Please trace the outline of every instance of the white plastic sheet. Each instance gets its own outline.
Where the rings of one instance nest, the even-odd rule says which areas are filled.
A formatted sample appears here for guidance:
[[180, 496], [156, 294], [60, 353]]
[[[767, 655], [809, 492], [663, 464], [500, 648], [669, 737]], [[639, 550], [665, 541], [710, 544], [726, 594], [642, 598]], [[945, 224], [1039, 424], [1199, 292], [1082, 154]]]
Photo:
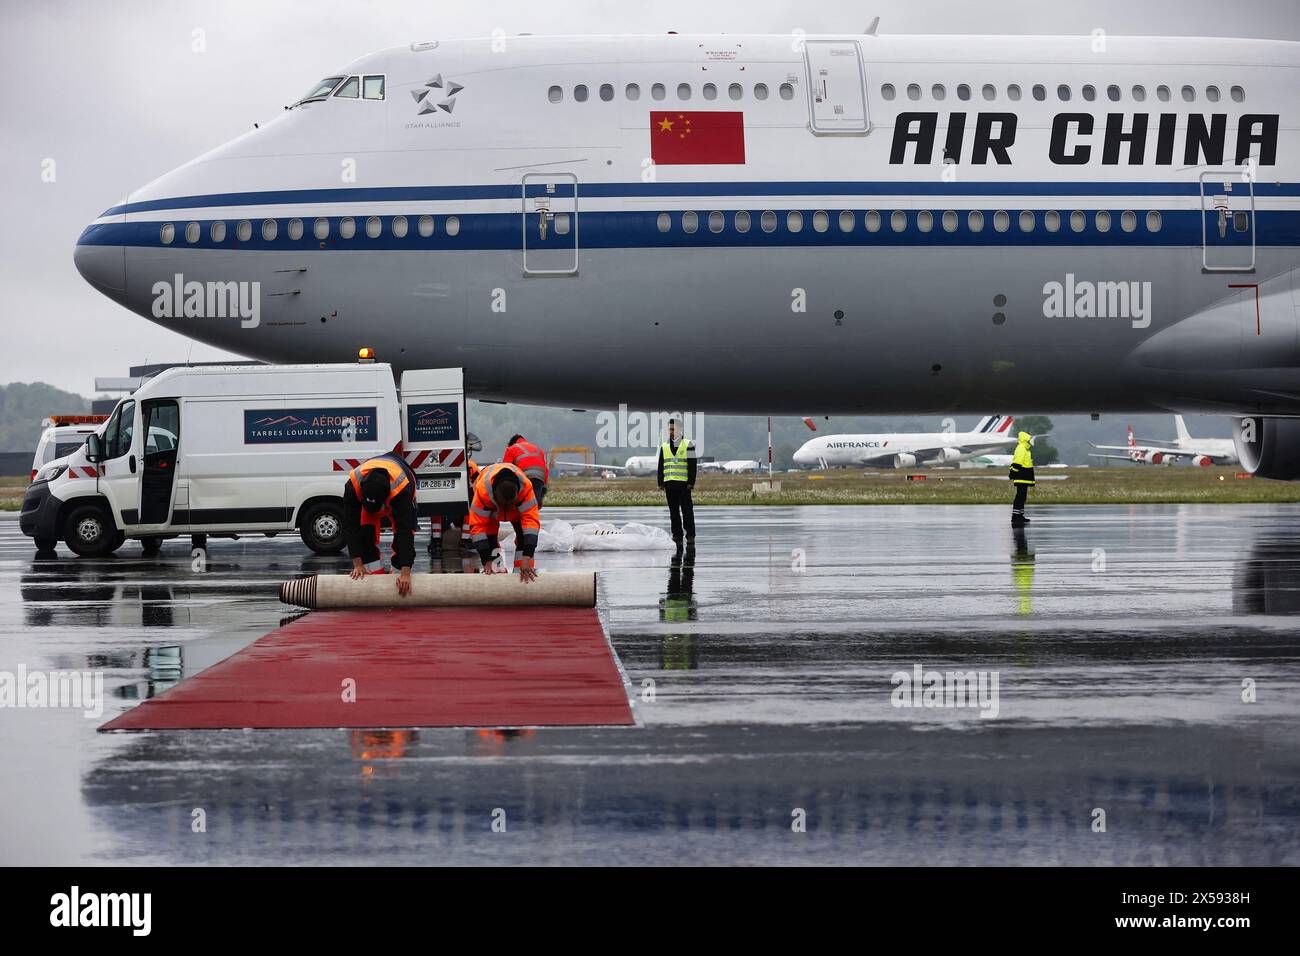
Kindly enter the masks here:
[[[618, 526], [611, 523], [596, 522], [572, 525], [558, 518], [544, 522], [539, 535], [538, 552], [567, 553], [582, 551], [616, 551], [673, 550], [675, 546], [669, 533], [662, 529], [634, 522]], [[504, 523], [500, 530], [500, 543], [513, 549], [513, 527]]]

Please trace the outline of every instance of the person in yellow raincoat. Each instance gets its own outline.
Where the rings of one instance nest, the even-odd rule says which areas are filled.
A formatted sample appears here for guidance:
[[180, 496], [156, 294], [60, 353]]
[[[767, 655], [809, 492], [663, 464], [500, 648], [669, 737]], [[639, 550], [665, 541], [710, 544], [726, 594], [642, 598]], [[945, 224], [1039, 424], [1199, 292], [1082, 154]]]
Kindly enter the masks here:
[[1024, 514], [1028, 489], [1035, 484], [1033, 459], [1031, 449], [1032, 437], [1029, 433], [1022, 431], [1018, 433], [1018, 443], [1010, 468], [1009, 477], [1016, 488], [1011, 517], [1012, 526], [1021, 526], [1031, 521]]

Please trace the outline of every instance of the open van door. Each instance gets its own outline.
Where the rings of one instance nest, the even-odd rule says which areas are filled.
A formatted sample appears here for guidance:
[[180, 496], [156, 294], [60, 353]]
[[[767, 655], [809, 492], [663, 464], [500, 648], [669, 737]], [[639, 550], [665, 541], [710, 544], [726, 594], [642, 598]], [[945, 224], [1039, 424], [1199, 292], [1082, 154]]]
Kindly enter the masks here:
[[411, 370], [402, 373], [400, 383], [402, 434], [401, 452], [417, 477], [416, 499], [418, 514], [423, 517], [461, 518], [468, 512], [468, 489], [466, 433], [463, 370], [459, 368], [427, 370]]

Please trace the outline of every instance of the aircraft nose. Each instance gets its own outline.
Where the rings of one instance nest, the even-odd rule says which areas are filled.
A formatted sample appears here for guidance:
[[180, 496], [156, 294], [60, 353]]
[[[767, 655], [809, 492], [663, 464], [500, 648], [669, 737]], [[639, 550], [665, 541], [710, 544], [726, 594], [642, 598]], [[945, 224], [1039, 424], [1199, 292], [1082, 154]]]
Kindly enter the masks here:
[[83, 278], [98, 290], [113, 298], [121, 297], [126, 292], [125, 271], [125, 247], [106, 236], [107, 224], [96, 224], [88, 227], [78, 240], [74, 253], [74, 264]]

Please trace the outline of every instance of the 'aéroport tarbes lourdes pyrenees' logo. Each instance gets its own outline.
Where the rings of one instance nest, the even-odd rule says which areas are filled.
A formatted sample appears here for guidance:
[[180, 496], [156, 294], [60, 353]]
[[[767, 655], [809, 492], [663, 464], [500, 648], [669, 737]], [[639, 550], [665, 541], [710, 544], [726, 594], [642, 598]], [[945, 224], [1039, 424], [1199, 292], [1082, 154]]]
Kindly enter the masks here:
[[[417, 86], [411, 93], [411, 99], [416, 101], [416, 116], [426, 116], [430, 113], [451, 113], [456, 107], [456, 94], [466, 87], [451, 79], [444, 78], [440, 72], [422, 86]], [[426, 120], [408, 123], [407, 128], [414, 126], [460, 126], [459, 122], [440, 120], [436, 122]]]

